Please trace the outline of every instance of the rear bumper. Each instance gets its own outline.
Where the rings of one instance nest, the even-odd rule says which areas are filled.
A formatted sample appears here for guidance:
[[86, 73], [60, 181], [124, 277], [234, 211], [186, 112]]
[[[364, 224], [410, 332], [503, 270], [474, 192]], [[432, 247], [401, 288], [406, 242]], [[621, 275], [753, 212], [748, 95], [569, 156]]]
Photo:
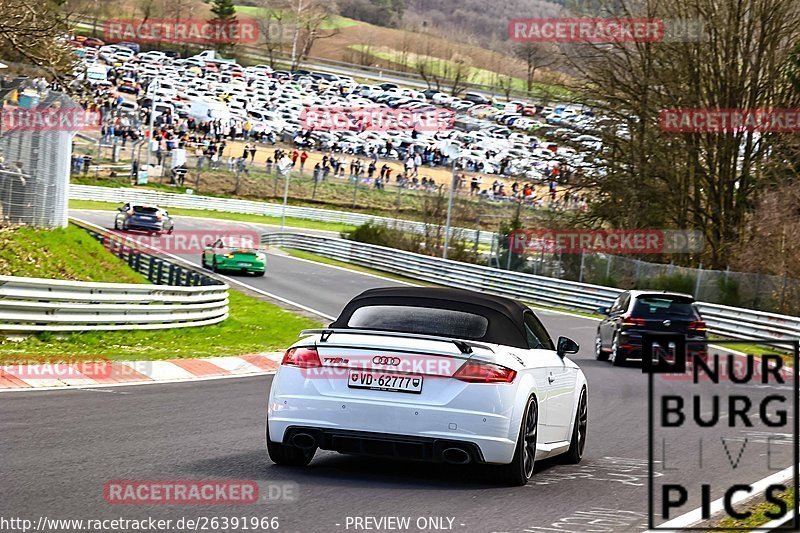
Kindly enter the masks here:
[[[620, 340], [620, 350], [628, 360], [642, 359], [642, 332], [636, 331], [622, 331], [619, 336]], [[686, 344], [687, 355], [692, 356], [707, 357], [707, 345], [704, 338], [698, 337], [689, 337]]]
[[130, 230], [147, 231], [152, 231], [159, 232], [164, 231], [163, 224], [164, 223], [158, 222], [151, 223], [139, 221], [130, 221], [130, 220], [126, 223], [126, 227]]
[[[337, 392], [334, 388], [338, 383], [332, 385], [325, 380], [304, 378], [299, 368], [281, 366], [273, 381], [270, 393], [268, 416], [270, 438], [276, 442], [286, 442], [286, 432], [293, 427], [309, 429], [332, 435], [340, 433], [390, 436], [390, 441], [423, 443], [454, 442], [476, 447], [482, 463], [508, 464], [512, 459], [519, 431], [520, 413], [514, 411], [517, 406], [516, 387], [488, 387], [481, 384], [453, 383], [458, 393], [448, 401], [426, 401], [424, 397], [411, 394], [364, 391], [363, 396], [355, 397]], [[438, 448], [434, 446], [433, 451], [415, 452], [410, 456], [436, 457]]]
[[226, 260], [224, 261], [218, 261], [217, 266], [218, 269], [223, 270], [238, 271], [243, 272], [260, 273], [265, 271], [265, 263], [251, 263], [247, 265], [239, 265], [239, 262], [235, 260]]
[[292, 440], [299, 434], [304, 434], [312, 437], [316, 446], [322, 449], [345, 453], [409, 460], [441, 463], [446, 462], [443, 451], [453, 448], [462, 450], [469, 455], [469, 460], [463, 463], [485, 463], [482, 452], [476, 444], [464, 441], [369, 432], [296, 426], [289, 426], [284, 433], [283, 444], [292, 444]]

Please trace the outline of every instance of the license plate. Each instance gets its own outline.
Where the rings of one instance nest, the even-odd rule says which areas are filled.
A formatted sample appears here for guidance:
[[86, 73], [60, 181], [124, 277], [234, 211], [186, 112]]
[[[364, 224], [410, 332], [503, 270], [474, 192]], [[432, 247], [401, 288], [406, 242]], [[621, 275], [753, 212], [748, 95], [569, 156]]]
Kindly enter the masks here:
[[422, 376], [414, 375], [395, 374], [358, 371], [351, 371], [348, 382], [348, 387], [351, 388], [375, 390], [410, 393], [417, 394], [421, 393], [422, 384], [423, 380]]
[[247, 262], [240, 262], [239, 261], [238, 266], [248, 267], [251, 266], [251, 263]]

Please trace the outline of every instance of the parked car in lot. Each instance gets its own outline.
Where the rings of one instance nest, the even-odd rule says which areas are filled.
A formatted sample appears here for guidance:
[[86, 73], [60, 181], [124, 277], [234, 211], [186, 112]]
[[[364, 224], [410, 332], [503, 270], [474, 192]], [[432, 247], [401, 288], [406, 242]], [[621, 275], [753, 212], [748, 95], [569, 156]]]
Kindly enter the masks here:
[[707, 334], [707, 327], [695, 305], [695, 299], [690, 295], [661, 291], [625, 291], [619, 295], [610, 308], [599, 308], [598, 312], [606, 316], [598, 326], [595, 343], [595, 355], [598, 360], [609, 360], [617, 367], [628, 361], [642, 358], [642, 334], [646, 332], [665, 332], [683, 334], [687, 336], [687, 352], [702, 357], [706, 355], [706, 345], [696, 341], [705, 341]]
[[219, 239], [214, 243], [206, 247], [203, 252], [201, 260], [202, 266], [215, 272], [226, 271], [236, 271], [244, 273], [252, 273], [258, 276], [264, 276], [266, 267], [266, 253], [251, 246], [238, 246], [227, 244], [223, 239]]
[[301, 332], [302, 339], [287, 350], [270, 390], [266, 435], [269, 457], [279, 465], [306, 466], [318, 449], [395, 458], [457, 464], [478, 463], [494, 465], [499, 480], [512, 485], [525, 485], [533, 474], [535, 460], [560, 455], [568, 463], [578, 463], [583, 456], [587, 427], [587, 383], [581, 369], [565, 355], [578, 352], [578, 344], [563, 336], [555, 344], [533, 310], [511, 299], [452, 289], [399, 287], [369, 290], [354, 298], [328, 328]]
[[490, 100], [479, 93], [467, 91], [464, 95], [463, 99], [467, 101], [472, 102], [476, 104], [490, 104], [491, 102]]
[[118, 209], [119, 213], [116, 214], [114, 226], [116, 230], [127, 231], [131, 230], [142, 231], [150, 233], [172, 233], [174, 229], [174, 225], [172, 219], [166, 211], [156, 206], [132, 203], [127, 203]]
[[94, 37], [89, 37], [82, 41], [83, 46], [87, 47], [98, 48], [102, 47], [106, 44], [102, 40]]

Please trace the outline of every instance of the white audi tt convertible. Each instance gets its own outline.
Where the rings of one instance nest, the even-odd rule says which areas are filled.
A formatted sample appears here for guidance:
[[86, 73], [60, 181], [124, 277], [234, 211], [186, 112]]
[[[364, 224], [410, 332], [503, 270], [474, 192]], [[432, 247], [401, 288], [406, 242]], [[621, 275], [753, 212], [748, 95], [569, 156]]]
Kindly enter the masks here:
[[269, 457], [279, 465], [306, 466], [318, 449], [402, 459], [464, 464], [479, 463], [495, 465], [505, 484], [526, 485], [533, 473], [535, 460], [560, 455], [566, 462], [578, 463], [583, 455], [587, 430], [587, 382], [581, 369], [565, 355], [578, 352], [578, 344], [562, 336], [555, 345], [532, 309], [510, 299], [467, 291], [449, 289], [404, 287], [367, 290], [348, 303], [337, 320], [326, 329], [302, 331], [302, 339], [287, 350], [270, 390], [266, 435]]

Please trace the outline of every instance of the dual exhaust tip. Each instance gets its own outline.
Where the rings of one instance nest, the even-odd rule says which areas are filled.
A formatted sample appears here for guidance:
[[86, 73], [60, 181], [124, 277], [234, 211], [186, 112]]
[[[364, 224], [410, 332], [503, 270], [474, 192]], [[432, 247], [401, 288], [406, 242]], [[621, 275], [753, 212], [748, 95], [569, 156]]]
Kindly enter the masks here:
[[445, 462], [452, 464], [458, 464], [460, 465], [469, 463], [471, 461], [471, 457], [469, 453], [461, 448], [451, 447], [443, 450], [442, 455]]
[[291, 441], [292, 445], [304, 450], [308, 450], [316, 447], [317, 445], [316, 438], [308, 433], [298, 433], [292, 436]]
[[[446, 463], [463, 465], [471, 462], [471, 456], [466, 450], [456, 447], [447, 447], [442, 452], [442, 458]], [[312, 434], [300, 432], [293, 435], [291, 439], [291, 444], [296, 447], [305, 450], [309, 450], [317, 447], [317, 440]]]

